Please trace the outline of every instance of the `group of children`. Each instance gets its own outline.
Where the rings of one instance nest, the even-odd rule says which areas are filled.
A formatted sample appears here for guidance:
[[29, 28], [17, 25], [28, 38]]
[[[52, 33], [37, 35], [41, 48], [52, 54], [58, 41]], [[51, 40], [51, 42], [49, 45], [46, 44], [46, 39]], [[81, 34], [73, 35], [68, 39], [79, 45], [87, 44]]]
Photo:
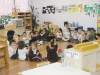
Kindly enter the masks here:
[[84, 30], [78, 31], [78, 30], [76, 27], [72, 32], [69, 27], [68, 29], [67, 27], [66, 31], [63, 32], [61, 28], [60, 27], [56, 33], [56, 36], [57, 40], [71, 42], [73, 42], [77, 44], [80, 43], [88, 42], [94, 40], [98, 39], [96, 37], [96, 33], [94, 29], [90, 31], [87, 31], [87, 32]]
[[[15, 33], [13, 30], [8, 31], [7, 35], [8, 37], [8, 42], [7, 40], [8, 46], [9, 57], [12, 59], [28, 60], [29, 59], [31, 61], [42, 61], [47, 60], [51, 62], [55, 62], [59, 60], [61, 58], [59, 57], [58, 57], [57, 53], [58, 45], [56, 41], [62, 41], [73, 42], [77, 43], [82, 42], [80, 43], [91, 41], [96, 39], [100, 39], [100, 34], [96, 34], [95, 31], [96, 30], [93, 30], [86, 32], [83, 30], [80, 31], [80, 33], [76, 27], [73, 32], [69, 29], [71, 28], [67, 28], [66, 31], [63, 32], [61, 28], [59, 28], [55, 34], [56, 35], [50, 36], [49, 37], [50, 32], [49, 30], [48, 23], [43, 29], [38, 32], [37, 31], [31, 32], [28, 34], [25, 32], [23, 32], [22, 40], [20, 40], [20, 36], [16, 34]], [[46, 46], [47, 56], [48, 57], [42, 57], [42, 55], [39, 51], [37, 47], [37, 45], [40, 45], [45, 43], [49, 41], [50, 42], [49, 45]], [[74, 47], [70, 45], [68, 46], [66, 47], [69, 48]]]

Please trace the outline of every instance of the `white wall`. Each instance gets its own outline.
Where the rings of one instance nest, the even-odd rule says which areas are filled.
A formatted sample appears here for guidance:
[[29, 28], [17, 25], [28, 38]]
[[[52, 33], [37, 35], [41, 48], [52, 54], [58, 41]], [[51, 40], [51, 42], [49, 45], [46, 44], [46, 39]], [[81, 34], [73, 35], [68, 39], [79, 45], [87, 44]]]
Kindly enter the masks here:
[[97, 14], [95, 17], [91, 17], [87, 16], [82, 13], [63, 13], [49, 14], [42, 14], [42, 7], [45, 7], [49, 5], [55, 5], [56, 6], [61, 5], [76, 4], [80, 3], [87, 4], [85, 3], [89, 4], [98, 3], [98, 0], [86, 0], [88, 1], [84, 0], [32, 0], [32, 5], [36, 7], [34, 8], [38, 8], [39, 16], [39, 18], [40, 22], [38, 23], [42, 23], [44, 21], [50, 21], [54, 23], [52, 24], [56, 24], [60, 26], [58, 27], [64, 28], [64, 21], [68, 21], [72, 23], [73, 21], [77, 21], [78, 22], [80, 26], [84, 26], [84, 29], [87, 29], [87, 27], [95, 27], [93, 28], [97, 29]]

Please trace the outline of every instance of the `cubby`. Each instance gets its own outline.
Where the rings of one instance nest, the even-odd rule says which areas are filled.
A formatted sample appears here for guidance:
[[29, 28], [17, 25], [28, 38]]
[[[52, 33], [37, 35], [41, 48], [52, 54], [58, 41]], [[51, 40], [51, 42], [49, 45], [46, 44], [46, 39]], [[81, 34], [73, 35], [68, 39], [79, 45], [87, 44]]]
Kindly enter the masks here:
[[25, 26], [25, 31], [30, 30], [32, 30], [32, 13], [30, 12], [18, 12], [16, 16], [16, 18], [23, 19], [23, 26]]

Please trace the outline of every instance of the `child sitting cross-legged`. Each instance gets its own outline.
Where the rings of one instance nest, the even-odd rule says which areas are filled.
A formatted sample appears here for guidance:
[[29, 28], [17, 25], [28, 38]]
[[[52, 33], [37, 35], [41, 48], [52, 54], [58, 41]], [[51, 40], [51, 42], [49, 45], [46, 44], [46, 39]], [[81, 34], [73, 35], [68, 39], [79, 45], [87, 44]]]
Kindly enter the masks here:
[[37, 43], [35, 42], [31, 44], [31, 48], [29, 52], [29, 60], [31, 61], [35, 61], [40, 62], [38, 61], [46, 60], [46, 58], [43, 58], [42, 55], [37, 48]]
[[10, 40], [10, 42], [8, 48], [9, 57], [12, 59], [17, 59], [18, 57], [18, 50], [17, 45], [15, 40]]
[[57, 52], [58, 46], [56, 42], [56, 39], [52, 39], [50, 43], [46, 48], [47, 52], [47, 57], [48, 61], [53, 62], [57, 62], [60, 58], [59, 56], [58, 58]]
[[18, 44], [18, 58], [21, 60], [27, 60], [28, 58], [28, 50], [26, 49], [24, 41], [19, 41]]

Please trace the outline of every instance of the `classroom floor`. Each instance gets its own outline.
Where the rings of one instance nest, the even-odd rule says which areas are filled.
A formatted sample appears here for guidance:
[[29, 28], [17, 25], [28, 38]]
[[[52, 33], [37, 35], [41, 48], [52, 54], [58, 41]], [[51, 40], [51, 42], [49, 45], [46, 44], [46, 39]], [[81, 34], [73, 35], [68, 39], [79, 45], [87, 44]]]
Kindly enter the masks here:
[[[11, 59], [9, 59], [9, 65], [10, 65], [10, 67], [8, 71], [6, 68], [2, 68], [3, 67], [6, 65], [4, 64], [5, 63], [3, 57], [2, 59], [0, 59], [0, 75], [17, 75], [17, 73], [23, 71], [31, 69], [36, 68], [36, 64], [37, 64], [37, 62], [30, 62], [28, 59], [27, 61], [21, 61], [17, 59], [17, 60], [11, 60]], [[46, 47], [49, 43], [48, 43], [38, 46], [38, 48], [43, 56], [43, 57], [46, 57], [47, 52], [46, 52]], [[61, 48], [61, 49], [65, 49], [67, 45], [72, 44], [72, 45], [75, 45], [73, 43], [68, 43], [68, 42], [57, 42], [59, 48]], [[61, 60], [59, 60], [59, 63]], [[2, 69], [1, 69], [2, 68]]]

